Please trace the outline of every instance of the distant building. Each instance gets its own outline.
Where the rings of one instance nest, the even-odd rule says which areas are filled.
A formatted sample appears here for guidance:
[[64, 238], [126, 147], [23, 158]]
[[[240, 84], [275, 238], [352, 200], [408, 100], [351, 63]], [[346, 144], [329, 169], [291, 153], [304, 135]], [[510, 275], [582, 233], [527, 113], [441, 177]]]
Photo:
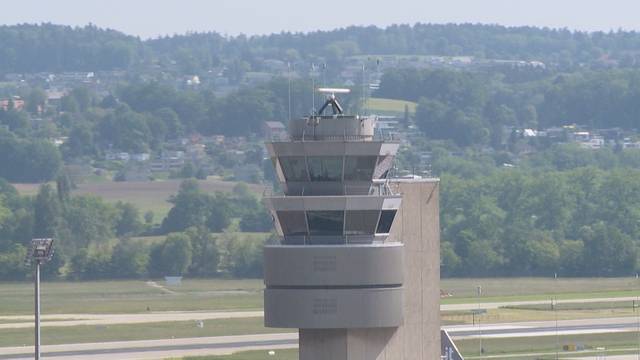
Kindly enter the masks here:
[[11, 107], [16, 110], [20, 111], [24, 109], [25, 103], [20, 97], [16, 96], [15, 96], [11, 98], [0, 99], [0, 109], [4, 110], [5, 111], [9, 110]]
[[161, 172], [181, 169], [185, 163], [185, 157], [183, 151], [163, 151], [162, 154], [151, 162], [151, 172]]
[[137, 153], [131, 155], [131, 160], [135, 161], [140, 162], [148, 161], [150, 158], [150, 154], [148, 153]]
[[603, 137], [599, 136], [593, 136], [588, 140], [579, 142], [580, 147], [587, 149], [600, 149], [604, 148], [605, 144], [605, 141]]

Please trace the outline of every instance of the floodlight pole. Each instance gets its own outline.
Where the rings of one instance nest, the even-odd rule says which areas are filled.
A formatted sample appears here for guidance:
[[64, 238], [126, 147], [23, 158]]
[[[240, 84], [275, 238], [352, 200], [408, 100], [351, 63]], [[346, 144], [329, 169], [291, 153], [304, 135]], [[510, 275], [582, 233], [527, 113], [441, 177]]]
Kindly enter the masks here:
[[40, 260], [36, 260], [35, 275], [35, 328], [35, 360], [40, 360], [40, 267], [41, 263]]

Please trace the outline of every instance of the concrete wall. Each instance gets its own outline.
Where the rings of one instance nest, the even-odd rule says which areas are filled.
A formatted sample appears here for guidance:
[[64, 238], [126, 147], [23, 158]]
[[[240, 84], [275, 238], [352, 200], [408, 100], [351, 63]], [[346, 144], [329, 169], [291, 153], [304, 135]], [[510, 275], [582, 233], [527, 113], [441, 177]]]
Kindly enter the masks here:
[[296, 245], [288, 246], [284, 245], [264, 246], [264, 279], [266, 287], [310, 287], [315, 286], [336, 287], [355, 286], [359, 287], [388, 285], [393, 286], [402, 285], [404, 276], [404, 256], [403, 245], [398, 243], [388, 243], [384, 244], [354, 245], [332, 245], [302, 246]]
[[333, 288], [321, 289], [311, 288], [307, 289], [293, 288], [268, 288], [264, 290], [265, 326], [277, 328], [335, 329], [376, 328], [398, 326], [402, 324], [402, 317], [403, 289], [399, 287], [393, 288], [384, 287], [380, 288]]
[[343, 360], [434, 360], [440, 357], [440, 322], [439, 251], [440, 241], [439, 218], [439, 182], [435, 180], [400, 180], [392, 183], [392, 187], [403, 195], [403, 201], [392, 227], [389, 241], [403, 242], [405, 246], [403, 325], [396, 328], [324, 330], [300, 329], [300, 360], [317, 360], [322, 359]]

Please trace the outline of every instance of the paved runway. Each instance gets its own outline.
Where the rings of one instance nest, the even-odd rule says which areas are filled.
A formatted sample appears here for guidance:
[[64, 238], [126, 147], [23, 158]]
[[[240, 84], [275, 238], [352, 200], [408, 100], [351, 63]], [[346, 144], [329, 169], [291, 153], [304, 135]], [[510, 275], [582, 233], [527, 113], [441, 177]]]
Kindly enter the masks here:
[[[96, 343], [56, 345], [42, 346], [43, 358], [49, 358], [59, 360], [79, 360], [84, 359], [91, 360], [134, 359], [138, 360], [149, 359], [161, 359], [169, 357], [197, 356], [206, 355], [222, 355], [244, 350], [277, 350], [297, 347], [298, 341], [298, 333], [282, 333], [276, 334], [230, 336], [156, 340]], [[33, 359], [33, 346], [25, 347], [0, 348], [0, 360], [20, 360]]]

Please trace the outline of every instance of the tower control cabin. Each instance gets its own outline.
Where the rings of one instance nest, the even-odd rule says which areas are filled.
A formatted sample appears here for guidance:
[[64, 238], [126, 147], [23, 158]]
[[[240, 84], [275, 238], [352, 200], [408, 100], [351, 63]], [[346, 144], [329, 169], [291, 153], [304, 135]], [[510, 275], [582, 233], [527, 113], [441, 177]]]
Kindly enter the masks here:
[[[330, 95], [318, 114], [290, 121], [289, 140], [266, 143], [284, 194], [265, 197], [265, 202], [272, 215], [281, 240], [280, 244], [264, 246], [265, 288], [265, 326], [280, 328], [300, 328], [300, 360], [385, 359], [433, 359], [439, 357], [439, 251], [439, 236], [437, 220], [437, 181], [424, 181], [414, 184], [391, 181], [387, 179], [400, 144], [375, 133], [375, 117], [345, 115], [334, 94], [341, 89], [325, 89]], [[410, 213], [402, 210], [404, 188], [413, 194], [410, 202], [418, 207]], [[422, 229], [425, 225], [432, 239], [428, 257]], [[410, 244], [405, 244], [402, 232], [410, 230], [417, 229]], [[420, 303], [413, 309], [414, 299], [407, 299], [407, 289], [411, 296], [421, 296]], [[426, 216], [431, 219], [427, 225], [421, 224]], [[402, 329], [415, 323], [415, 330]], [[433, 343], [433, 354], [425, 342]], [[429, 207], [421, 205], [428, 196]], [[428, 288], [432, 288], [434, 295], [426, 294]], [[330, 108], [334, 114], [322, 114]], [[434, 309], [436, 314], [422, 315]]]

